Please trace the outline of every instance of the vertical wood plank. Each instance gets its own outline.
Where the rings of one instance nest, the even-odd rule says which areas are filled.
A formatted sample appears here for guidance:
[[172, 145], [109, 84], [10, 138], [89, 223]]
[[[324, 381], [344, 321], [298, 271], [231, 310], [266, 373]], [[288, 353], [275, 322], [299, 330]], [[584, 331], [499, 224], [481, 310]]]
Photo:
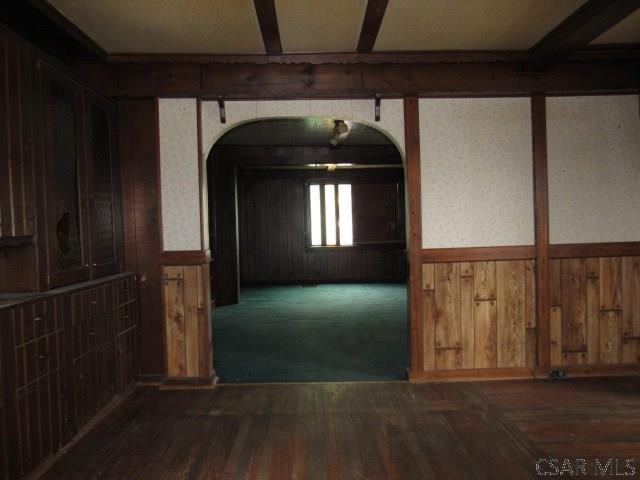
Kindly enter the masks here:
[[622, 260], [622, 300], [623, 322], [623, 337], [640, 337], [640, 257], [624, 257]]
[[423, 298], [421, 294], [422, 280], [422, 261], [421, 256], [422, 242], [421, 205], [420, 136], [419, 102], [417, 97], [406, 97], [403, 102], [404, 110], [405, 148], [408, 204], [409, 270], [410, 325], [411, 369], [418, 371], [424, 371], [424, 357], [423, 351], [424, 341], [422, 329], [423, 324], [422, 317]]
[[496, 262], [473, 262], [474, 274], [474, 300], [492, 300], [496, 299]]
[[599, 297], [600, 293], [599, 278], [589, 278], [587, 281], [587, 341], [588, 363], [593, 365], [599, 363], [599, 352], [600, 342], [599, 338], [600, 332], [600, 301]]
[[525, 362], [525, 270], [523, 261], [501, 261], [496, 263], [497, 295], [497, 367], [523, 367]]
[[562, 307], [551, 307], [550, 318], [550, 340], [549, 345], [550, 361], [552, 366], [558, 366], [562, 364]]
[[622, 323], [621, 312], [612, 310], [608, 311], [602, 311], [600, 317], [600, 362], [606, 364], [613, 364], [621, 362], [621, 343]]
[[527, 260], [525, 263], [525, 322], [526, 328], [536, 328], [536, 296], [535, 273], [535, 260]]
[[435, 265], [431, 263], [427, 263], [422, 265], [422, 286], [423, 290], [434, 290], [435, 286]]
[[600, 274], [600, 260], [597, 256], [596, 258], [588, 258], [584, 261], [586, 261], [587, 276], [589, 278], [599, 278]]
[[461, 271], [460, 273], [461, 277], [472, 277], [474, 273], [473, 270], [473, 264], [470, 262], [463, 262], [459, 265], [461, 265]]
[[586, 284], [586, 265], [584, 259], [567, 259], [562, 261], [562, 350], [566, 352], [587, 351], [586, 338], [586, 333], [587, 329], [586, 320], [586, 303], [587, 299]]
[[531, 368], [535, 368], [537, 365], [537, 330], [534, 328], [526, 328], [526, 351], [525, 366]]
[[554, 259], [549, 262], [549, 277], [550, 299], [550, 306], [562, 306], [562, 260]]
[[445, 348], [447, 349], [436, 349], [436, 370], [459, 370], [462, 366], [462, 360], [461, 349]]
[[436, 265], [436, 284], [435, 293], [436, 315], [436, 348], [461, 348], [460, 301], [460, 267], [459, 263], [441, 263]]
[[475, 342], [474, 333], [473, 306], [473, 278], [466, 276], [460, 278], [460, 304], [461, 326], [462, 348], [462, 368], [469, 369], [474, 367], [475, 352], [474, 351]]
[[428, 371], [435, 370], [436, 366], [435, 353], [435, 333], [436, 317], [435, 294], [434, 290], [425, 290], [423, 293], [423, 326], [422, 330], [423, 334], [423, 343], [424, 361], [423, 359], [424, 370]]
[[183, 294], [184, 290], [182, 276], [182, 267], [166, 267], [164, 284], [165, 288], [164, 294], [165, 312], [166, 345], [167, 359], [167, 372], [170, 377], [180, 377], [186, 375], [185, 329], [184, 318], [184, 303]]
[[621, 284], [622, 279], [621, 258], [617, 257], [602, 257], [600, 260], [600, 294], [601, 310], [620, 310], [622, 307]]
[[562, 355], [562, 366], [575, 366], [584, 365], [588, 364], [588, 356], [587, 352], [564, 352]]
[[628, 338], [622, 340], [622, 363], [627, 364], [635, 364], [640, 363], [640, 339], [636, 338]]
[[186, 376], [199, 376], [199, 330], [198, 301], [198, 291], [199, 289], [197, 271], [200, 266], [184, 266], [183, 272], [184, 278], [183, 282], [184, 290], [184, 310], [185, 342]]
[[197, 267], [198, 296], [197, 300], [198, 304], [199, 354], [199, 376], [204, 377], [209, 377], [212, 373], [213, 368], [212, 355], [213, 357], [212, 342], [211, 300], [210, 277], [210, 264], [208, 263]]
[[475, 356], [475, 368], [495, 368], [497, 365], [497, 309], [495, 300], [490, 300], [486, 301], [475, 301], [473, 314], [474, 320], [475, 346], [474, 350]]

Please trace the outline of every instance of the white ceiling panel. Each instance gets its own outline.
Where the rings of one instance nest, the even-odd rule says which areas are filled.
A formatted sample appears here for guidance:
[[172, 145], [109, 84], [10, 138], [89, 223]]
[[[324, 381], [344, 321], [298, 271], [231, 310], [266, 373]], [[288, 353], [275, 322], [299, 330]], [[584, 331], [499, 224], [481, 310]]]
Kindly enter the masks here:
[[294, 0], [276, 0], [275, 3], [283, 52], [287, 53], [326, 52], [332, 53], [339, 52], [352, 52], [356, 50], [367, 2], [366, 0], [328, 0], [316, 1]]
[[265, 52], [253, 0], [48, 0], [52, 5], [109, 53], [199, 53], [224, 54], [228, 53], [249, 54]]
[[583, 4], [585, 0], [403, 0], [390, 0], [374, 50], [381, 51], [460, 50], [524, 50], [529, 48]]

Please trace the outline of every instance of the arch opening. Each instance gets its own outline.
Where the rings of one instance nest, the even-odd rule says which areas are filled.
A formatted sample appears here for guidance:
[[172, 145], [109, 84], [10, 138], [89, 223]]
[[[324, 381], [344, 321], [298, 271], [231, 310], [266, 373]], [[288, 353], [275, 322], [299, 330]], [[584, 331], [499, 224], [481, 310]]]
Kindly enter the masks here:
[[210, 244], [213, 261], [211, 284], [214, 303], [214, 354], [217, 372], [223, 382], [387, 380], [406, 379], [408, 348], [406, 233], [406, 199], [404, 159], [400, 149], [387, 133], [363, 123], [343, 118], [314, 117], [256, 119], [235, 124], [220, 134], [206, 158]]

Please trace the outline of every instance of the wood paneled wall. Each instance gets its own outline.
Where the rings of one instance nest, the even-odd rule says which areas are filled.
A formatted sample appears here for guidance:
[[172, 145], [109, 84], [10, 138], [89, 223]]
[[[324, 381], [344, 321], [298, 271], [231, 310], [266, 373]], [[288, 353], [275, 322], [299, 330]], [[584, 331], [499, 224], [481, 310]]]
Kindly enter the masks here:
[[118, 101], [118, 127], [119, 155], [121, 166], [124, 242], [124, 257], [126, 270], [138, 273], [139, 288], [140, 368], [140, 376], [145, 377], [160, 377], [165, 375], [165, 362], [164, 345], [160, 333], [162, 329], [162, 285], [161, 269], [159, 265], [161, 252], [161, 221], [159, 207], [159, 197], [158, 124], [156, 105], [154, 100]]
[[536, 331], [534, 264], [532, 260], [511, 261], [456, 262], [450, 263], [427, 263], [423, 265], [422, 285], [423, 305], [424, 357], [425, 370], [445, 370], [535, 367]]
[[406, 263], [403, 244], [392, 247], [367, 246], [350, 248], [308, 249], [305, 244], [305, 178], [261, 178], [249, 177], [241, 180], [239, 190], [240, 252], [241, 280], [246, 283], [324, 282], [359, 281], [406, 281]]
[[[535, 260], [495, 261], [424, 263], [422, 272], [424, 372], [412, 372], [415, 378], [508, 377], [545, 375], [549, 372], [539, 367], [537, 344], [539, 328], [536, 312]], [[574, 373], [588, 367], [591, 373], [640, 364], [640, 256], [624, 257], [598, 257], [555, 259], [550, 262], [550, 337], [549, 352], [552, 369], [562, 368]]]
[[209, 290], [209, 263], [201, 265], [169, 266], [163, 266], [164, 286], [165, 324], [167, 367], [167, 374], [170, 379], [183, 379], [196, 378], [213, 380], [211, 329], [211, 304]]
[[573, 258], [552, 260], [550, 264], [551, 301], [550, 318], [551, 343], [551, 365], [564, 366], [616, 364], [636, 364], [640, 362], [640, 257], [601, 257], [597, 258]]

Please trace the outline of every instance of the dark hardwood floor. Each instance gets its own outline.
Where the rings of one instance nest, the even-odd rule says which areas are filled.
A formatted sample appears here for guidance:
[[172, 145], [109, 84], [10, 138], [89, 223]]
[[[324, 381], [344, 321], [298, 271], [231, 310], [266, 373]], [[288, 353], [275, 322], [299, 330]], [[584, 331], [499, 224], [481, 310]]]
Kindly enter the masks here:
[[[391, 383], [359, 383], [223, 385], [212, 391], [160, 391], [148, 388], [138, 390], [68, 452], [44, 476], [49, 479], [127, 478], [135, 479], [187, 478], [192, 479], [420, 479], [493, 478], [510, 479], [539, 478], [535, 467], [539, 458], [569, 458], [576, 472], [576, 458], [586, 459], [586, 473], [593, 475], [596, 460], [619, 459], [618, 472], [630, 472], [623, 460], [634, 457], [636, 474], [640, 476], [640, 377], [623, 378], [427, 384]], [[543, 471], [552, 469], [549, 462], [540, 464]]]

